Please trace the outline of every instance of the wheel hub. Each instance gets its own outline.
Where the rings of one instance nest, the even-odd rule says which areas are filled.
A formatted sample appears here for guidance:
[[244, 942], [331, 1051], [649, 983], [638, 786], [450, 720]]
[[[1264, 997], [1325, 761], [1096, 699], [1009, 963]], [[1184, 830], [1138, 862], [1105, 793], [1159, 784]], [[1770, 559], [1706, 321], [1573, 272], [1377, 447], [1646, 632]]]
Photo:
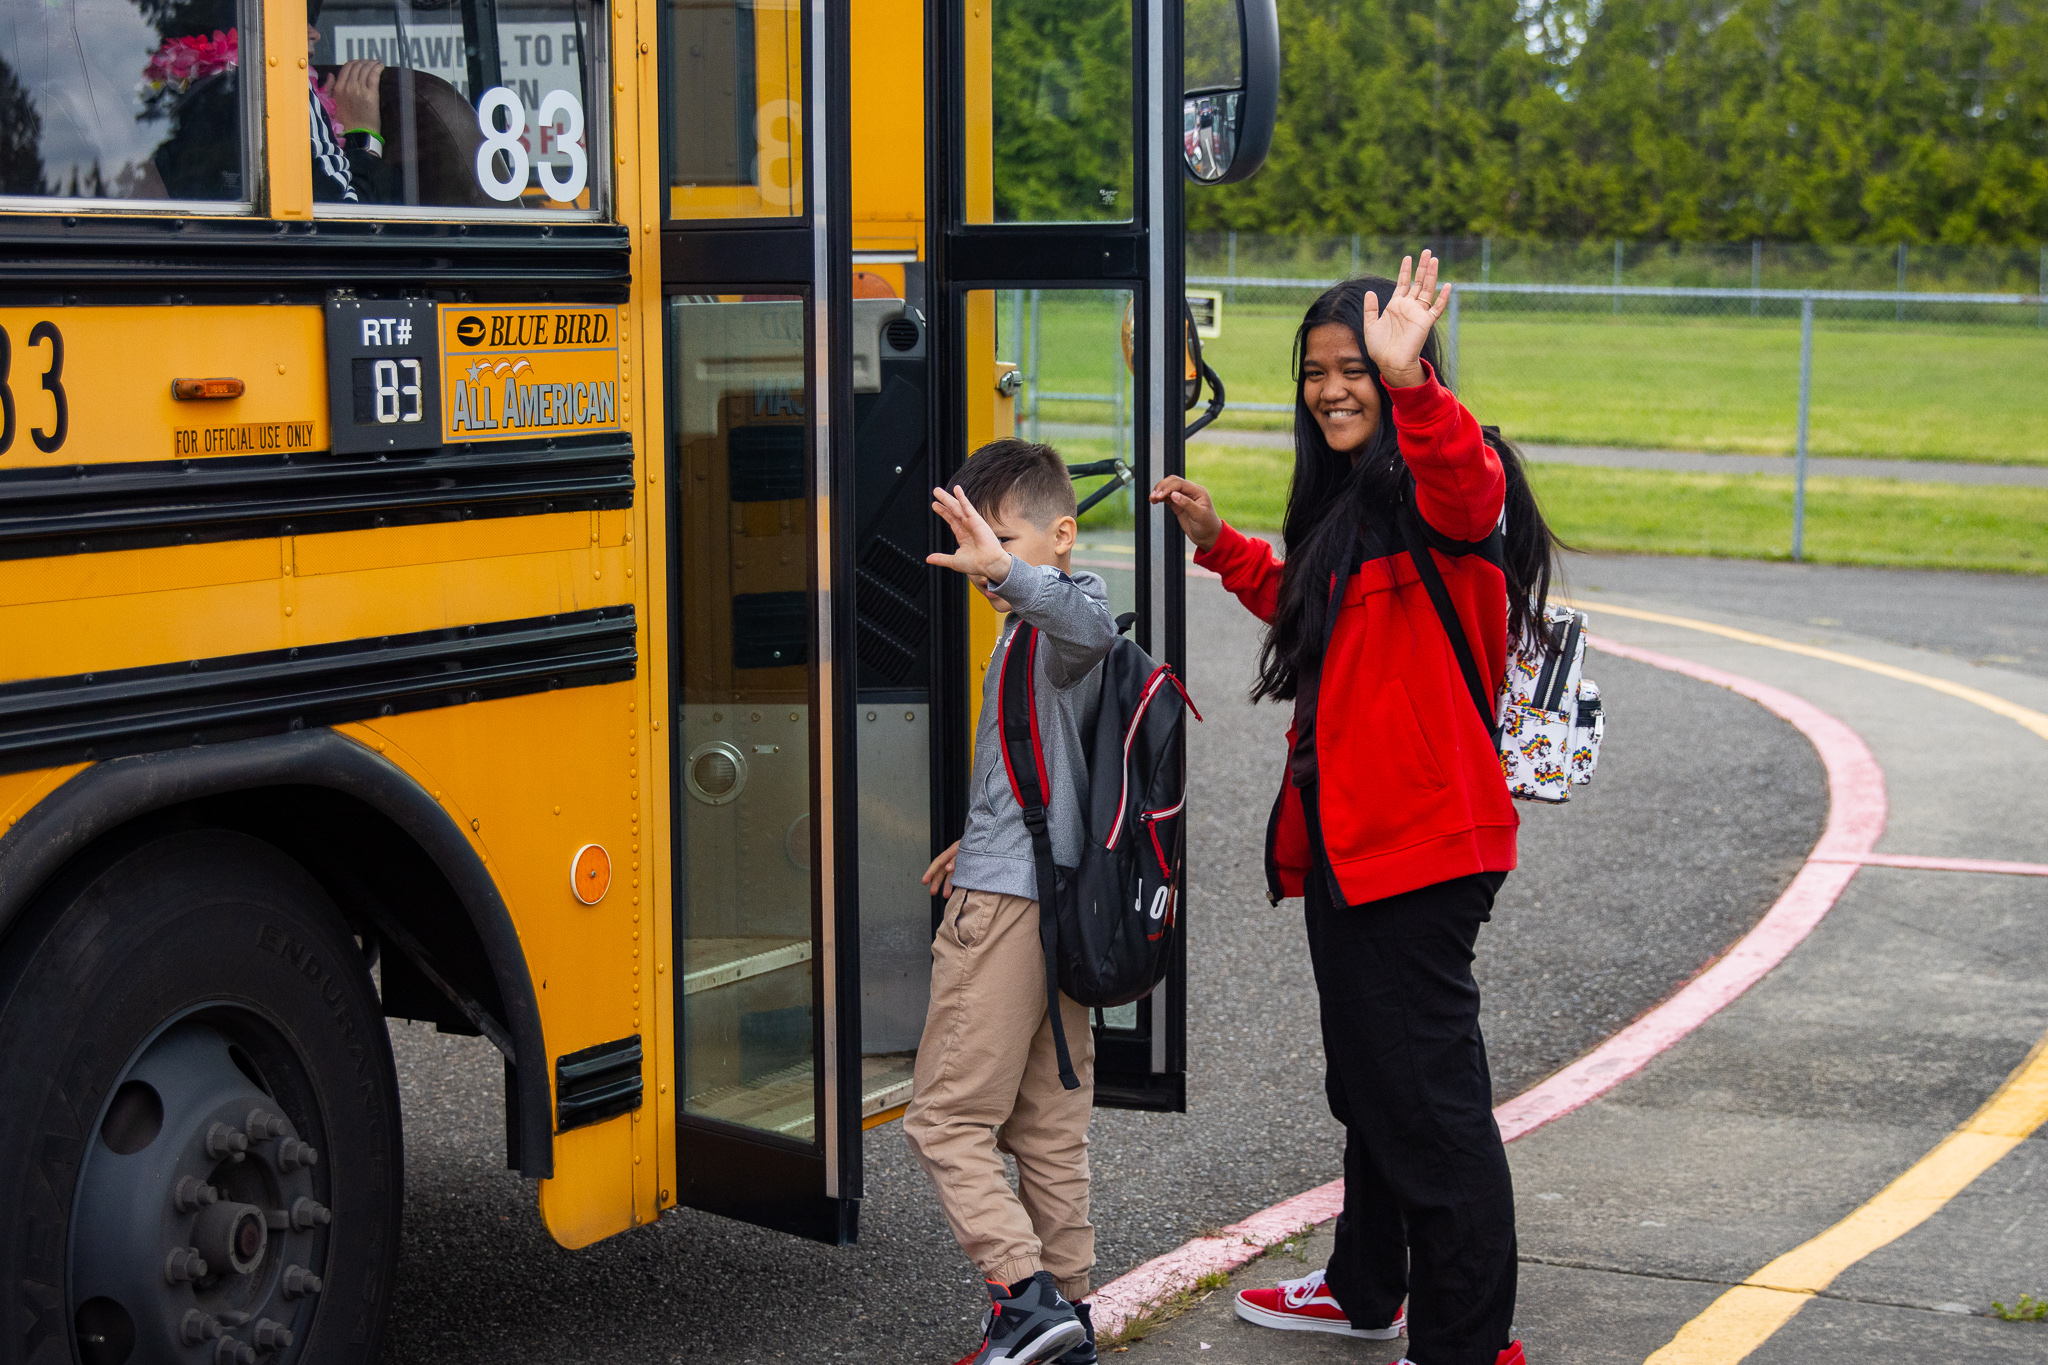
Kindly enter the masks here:
[[208, 1021], [189, 1018], [170, 1027], [144, 1049], [119, 1080], [81, 1168], [72, 1234], [71, 1305], [79, 1359], [93, 1365], [284, 1365], [309, 1327], [327, 1256], [329, 1215], [315, 1186], [319, 1155], [261, 1085], [248, 1055]]

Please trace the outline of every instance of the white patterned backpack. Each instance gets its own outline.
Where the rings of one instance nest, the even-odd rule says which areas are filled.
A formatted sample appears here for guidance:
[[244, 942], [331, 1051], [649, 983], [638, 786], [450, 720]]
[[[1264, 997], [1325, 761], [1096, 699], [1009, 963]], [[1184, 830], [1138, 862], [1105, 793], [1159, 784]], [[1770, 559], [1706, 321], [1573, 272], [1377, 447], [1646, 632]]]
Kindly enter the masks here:
[[1511, 794], [1517, 798], [1559, 804], [1569, 799], [1569, 787], [1591, 783], [1605, 731], [1599, 685], [1583, 676], [1586, 616], [1561, 605], [1547, 605], [1541, 627], [1553, 646], [1547, 650], [1535, 639], [1513, 641], [1498, 699], [1498, 744], [1503, 773]]
[[[1540, 627], [1549, 644], [1530, 637], [1511, 641], [1506, 676], [1495, 690], [1486, 689], [1471, 647], [1433, 560], [1422, 541], [1427, 532], [1416, 515], [1402, 516], [1407, 547], [1453, 648], [1476, 708], [1498, 747], [1503, 775], [1513, 798], [1558, 804], [1568, 801], [1571, 787], [1591, 783], [1605, 729], [1599, 685], [1583, 676], [1586, 617], [1562, 605], [1547, 604]], [[1478, 543], [1461, 552], [1485, 553], [1486, 543]]]

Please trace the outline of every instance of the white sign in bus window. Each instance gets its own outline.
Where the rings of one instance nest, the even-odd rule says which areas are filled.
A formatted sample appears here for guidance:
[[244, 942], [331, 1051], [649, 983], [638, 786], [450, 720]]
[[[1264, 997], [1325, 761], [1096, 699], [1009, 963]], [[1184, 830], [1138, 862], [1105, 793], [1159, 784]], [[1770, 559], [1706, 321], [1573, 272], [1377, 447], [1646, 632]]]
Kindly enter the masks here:
[[332, 32], [335, 61], [374, 60], [439, 76], [478, 108], [478, 123], [490, 152], [477, 156], [477, 182], [492, 199], [510, 203], [536, 183], [554, 202], [574, 203], [588, 185], [587, 117], [581, 100], [585, 74], [577, 26], [571, 22], [500, 22], [497, 26], [501, 80], [478, 101], [468, 88], [468, 68], [461, 24], [409, 24], [404, 51], [391, 24], [336, 24]]

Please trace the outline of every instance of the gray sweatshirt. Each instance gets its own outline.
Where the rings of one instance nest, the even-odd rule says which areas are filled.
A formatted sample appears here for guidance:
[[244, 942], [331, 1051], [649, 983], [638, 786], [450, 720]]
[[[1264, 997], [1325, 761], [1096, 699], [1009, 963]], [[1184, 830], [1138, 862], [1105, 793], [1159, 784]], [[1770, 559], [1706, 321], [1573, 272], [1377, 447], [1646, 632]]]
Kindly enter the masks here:
[[1056, 568], [1013, 561], [1011, 573], [997, 591], [1012, 606], [987, 667], [969, 791], [969, 810], [952, 880], [957, 887], [1037, 898], [1038, 891], [1031, 837], [1007, 775], [1001, 750], [999, 683], [1004, 660], [1019, 617], [1041, 630], [1036, 659], [1035, 688], [1038, 729], [1048, 771], [1049, 826], [1056, 864], [1077, 867], [1083, 846], [1087, 768], [1081, 735], [1094, 719], [1100, 696], [1100, 663], [1109, 652], [1116, 634], [1103, 579], [1085, 570], [1070, 577]]

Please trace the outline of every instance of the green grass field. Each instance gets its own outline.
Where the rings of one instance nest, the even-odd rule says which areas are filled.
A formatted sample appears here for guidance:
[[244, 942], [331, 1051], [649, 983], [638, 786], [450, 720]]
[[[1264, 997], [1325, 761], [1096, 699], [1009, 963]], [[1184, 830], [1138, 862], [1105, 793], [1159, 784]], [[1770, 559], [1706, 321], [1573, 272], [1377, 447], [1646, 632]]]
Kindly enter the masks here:
[[[1790, 557], [1792, 480], [1780, 476], [1666, 472], [1536, 463], [1529, 472], [1546, 516], [1561, 539], [1582, 550], [1783, 559]], [[1814, 562], [2048, 573], [2048, 489], [1918, 483], [1875, 479], [1815, 477], [1808, 484], [1806, 554]], [[1204, 445], [1190, 448], [1190, 476], [1209, 488], [1224, 516], [1243, 529], [1278, 530], [1283, 516], [1292, 458], [1287, 451]]]
[[[1791, 454], [1796, 434], [1799, 338], [1796, 321], [1489, 316], [1474, 308], [1461, 324], [1461, 394], [1477, 414], [1518, 441], [1768, 454]], [[1816, 330], [1810, 448], [1815, 454], [2048, 464], [2048, 331], [2023, 328], [1821, 323]], [[1117, 310], [1100, 298], [1065, 300], [1048, 296], [1041, 309], [1041, 387], [1052, 391], [1108, 393], [1118, 367]], [[1290, 347], [1299, 312], [1246, 307], [1225, 312], [1224, 335], [1206, 347], [1233, 400], [1291, 402]], [[1045, 402], [1040, 413], [1048, 421], [1107, 423], [1106, 404]], [[1225, 413], [1223, 428], [1285, 429], [1292, 420], [1284, 414]]]
[[[1798, 336], [1796, 323], [1522, 317], [1467, 317], [1462, 330], [1463, 397], [1481, 417], [1520, 441], [1772, 453], [1789, 452], [1796, 415]], [[2048, 464], [2048, 333], [1987, 327], [1889, 328], [1846, 324], [1817, 331], [1812, 449], [1820, 453]], [[1818, 476], [1809, 482], [1806, 552], [1814, 561], [2048, 573], [2048, 489], [1910, 483]], [[1537, 463], [1530, 476], [1559, 535], [1586, 550], [1777, 558], [1790, 556], [1792, 482], [1788, 477], [1662, 472]], [[1041, 309], [1042, 386], [1055, 391], [1107, 393], [1120, 370], [1119, 305], [1105, 295], [1061, 298], [1048, 292]], [[1190, 474], [1211, 488], [1227, 516], [1246, 529], [1278, 529], [1292, 466], [1291, 451], [1200, 443], [1189, 448]], [[1226, 310], [1225, 333], [1208, 351], [1235, 399], [1289, 401], [1288, 350], [1297, 315]], [[1107, 423], [1107, 404], [1045, 403], [1046, 421]], [[1129, 526], [1129, 498], [1118, 494], [1088, 516], [1090, 527]], [[1109, 455], [1107, 441], [1066, 441], [1061, 448], [1076, 462]], [[1284, 427], [1286, 415], [1227, 414], [1223, 425]]]

